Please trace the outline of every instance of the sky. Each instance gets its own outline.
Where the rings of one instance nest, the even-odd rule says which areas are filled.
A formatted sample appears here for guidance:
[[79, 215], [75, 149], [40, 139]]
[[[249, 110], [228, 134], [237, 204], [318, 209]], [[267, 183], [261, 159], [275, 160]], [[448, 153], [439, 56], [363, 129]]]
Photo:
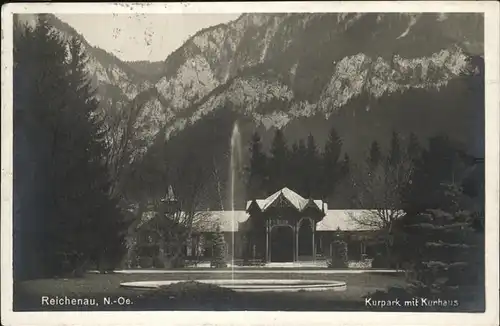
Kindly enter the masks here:
[[137, 61], [141, 60], [162, 61], [171, 53], [181, 46], [188, 39], [201, 29], [222, 23], [226, 23], [237, 18], [240, 14], [235, 14], [55, 14], [58, 18], [67, 23], [84, 36], [91, 45], [96, 46], [116, 55], [120, 59], [126, 61]]

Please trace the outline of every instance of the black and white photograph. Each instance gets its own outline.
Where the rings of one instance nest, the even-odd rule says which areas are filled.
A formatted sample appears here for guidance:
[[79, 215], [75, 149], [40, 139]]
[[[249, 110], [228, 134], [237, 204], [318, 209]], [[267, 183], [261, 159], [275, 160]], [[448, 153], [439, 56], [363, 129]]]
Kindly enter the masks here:
[[[315, 325], [315, 315], [325, 324], [415, 324], [421, 315], [426, 324], [466, 323], [477, 325], [498, 325], [499, 113], [498, 2], [424, 2], [391, 3], [384, 2], [316, 3], [297, 2], [132, 4], [124, 3], [9, 4], [2, 11], [2, 325], [19, 325], [24, 321], [70, 325], [111, 323], [114, 315], [126, 325], [138, 320], [146, 326], [153, 323], [123, 312], [139, 312], [173, 322], [220, 324], [215, 316], [204, 320], [204, 313], [241, 314], [231, 322], [278, 324], [278, 317], [257, 317], [254, 313], [285, 313], [291, 324]], [[107, 312], [107, 322], [94, 312]], [[169, 317], [169, 313], [184, 313], [183, 317]]]

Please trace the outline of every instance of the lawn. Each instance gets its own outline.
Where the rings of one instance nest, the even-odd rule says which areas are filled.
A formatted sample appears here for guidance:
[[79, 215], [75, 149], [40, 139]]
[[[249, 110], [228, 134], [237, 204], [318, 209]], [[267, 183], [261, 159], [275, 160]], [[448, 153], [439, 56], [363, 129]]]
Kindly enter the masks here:
[[[177, 280], [194, 281], [198, 279], [226, 279], [232, 276], [227, 273], [200, 273], [178, 274], [87, 274], [84, 278], [74, 279], [42, 279], [22, 282], [14, 286], [14, 310], [156, 310], [287, 310], [304, 311], [365, 310], [363, 297], [379, 289], [385, 289], [390, 286], [405, 286], [404, 276], [400, 274], [369, 274], [303, 274], [287, 272], [269, 274], [239, 273], [234, 275], [235, 279], [305, 279], [346, 281], [348, 290], [341, 292], [330, 291], [314, 292], [276, 293], [271, 292], [259, 293], [237, 293], [229, 290], [196, 283], [180, 284], [161, 291], [147, 290], [134, 290], [120, 287], [120, 283], [125, 282], [148, 280]], [[111, 305], [95, 307], [43, 306], [41, 302], [43, 296], [54, 297], [85, 298], [94, 298], [101, 303], [104, 297], [118, 297], [129, 298], [135, 304], [127, 305]]]

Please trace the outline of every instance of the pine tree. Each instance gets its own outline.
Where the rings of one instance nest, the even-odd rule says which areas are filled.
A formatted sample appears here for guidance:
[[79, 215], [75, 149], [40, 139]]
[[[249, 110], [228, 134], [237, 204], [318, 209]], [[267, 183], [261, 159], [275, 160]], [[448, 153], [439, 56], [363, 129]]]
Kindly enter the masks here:
[[326, 198], [333, 193], [336, 185], [341, 177], [342, 173], [341, 169], [342, 165], [342, 162], [340, 162], [340, 156], [342, 148], [342, 141], [334, 128], [332, 128], [324, 148], [323, 157], [322, 159], [323, 163], [323, 177], [324, 175], [323, 184], [323, 197]]
[[411, 133], [410, 134], [409, 139], [407, 147], [407, 153], [409, 157], [412, 161], [416, 161], [419, 157], [421, 153], [421, 148], [417, 137], [413, 132]]
[[458, 177], [465, 168], [466, 163], [464, 154], [459, 145], [452, 142], [445, 136], [437, 136], [430, 139], [428, 148], [422, 151], [420, 157], [414, 163], [414, 170], [410, 184], [403, 192], [406, 213], [414, 214], [423, 211], [429, 208], [438, 208], [440, 204], [435, 193], [439, 191], [442, 183], [456, 183]]
[[227, 266], [225, 259], [226, 243], [225, 243], [223, 234], [220, 229], [220, 225], [217, 225], [217, 228], [212, 240], [213, 251], [213, 255], [211, 263], [211, 267], [218, 268], [222, 268]]
[[250, 147], [249, 179], [248, 182], [248, 193], [251, 198], [256, 198], [265, 195], [264, 189], [264, 185], [267, 177], [266, 164], [266, 156], [264, 152], [263, 154], [261, 140], [259, 135], [256, 131], [252, 136]]
[[422, 305], [422, 309], [444, 311], [458, 309], [465, 311], [471, 309], [475, 311], [484, 309], [484, 228], [478, 227], [475, 223], [477, 216], [484, 213], [484, 208], [477, 211], [467, 209], [468, 200], [460, 186], [452, 183], [442, 183], [440, 189], [433, 193], [439, 202], [440, 206], [414, 214], [407, 214], [398, 221], [398, 228], [404, 232], [398, 232], [396, 239], [401, 261], [405, 267], [409, 284], [405, 289], [392, 287], [386, 292], [378, 291], [369, 295], [375, 300], [399, 297], [402, 301], [417, 298], [423, 298], [422, 302], [430, 302], [439, 300], [441, 304], [431, 305]]
[[349, 175], [350, 171], [350, 158], [348, 154], [346, 152], [345, 154], [342, 163], [341, 168], [341, 172], [342, 176], [346, 177]]
[[[14, 170], [14, 203], [19, 209], [14, 217], [16, 247], [22, 248], [14, 258], [14, 265], [21, 265], [23, 270], [17, 270], [22, 277], [53, 275], [57, 269], [58, 259], [56, 255], [58, 241], [46, 241], [44, 237], [58, 239], [59, 235], [53, 228], [59, 225], [56, 203], [55, 199], [58, 193], [56, 178], [59, 168], [60, 156], [57, 151], [58, 142], [62, 137], [65, 126], [63, 122], [64, 104], [62, 98], [54, 95], [54, 90], [63, 91], [66, 86], [64, 79], [66, 73], [64, 65], [66, 54], [62, 43], [50, 30], [41, 16], [36, 27], [21, 26], [14, 41], [14, 141], [19, 145], [14, 148], [14, 163], [19, 169]], [[23, 174], [20, 170], [21, 166], [26, 168]], [[38, 262], [37, 266], [31, 266], [32, 262]], [[25, 271], [32, 271], [32, 275], [27, 275]], [[29, 183], [33, 183], [29, 191], [25, 188], [30, 187]], [[32, 171], [30, 176], [26, 171]]]
[[290, 153], [290, 157], [288, 166], [289, 176], [289, 187], [298, 190], [301, 184], [301, 177], [299, 171], [301, 170], [301, 166], [302, 162], [300, 156], [302, 155], [299, 151], [299, 145], [297, 141], [292, 144]]
[[377, 141], [373, 141], [370, 147], [369, 155], [368, 160], [368, 164], [371, 169], [375, 169], [377, 167], [380, 162], [382, 156], [381, 152], [380, 147]]
[[[18, 159], [25, 150], [31, 149], [30, 158], [35, 174], [34, 187], [38, 200], [31, 201], [25, 197], [16, 198], [19, 206], [34, 205], [36, 217], [29, 212], [21, 210], [15, 218], [15, 224], [21, 225], [16, 238], [21, 248], [30, 242], [42, 262], [35, 269], [39, 275], [50, 276], [81, 272], [89, 263], [101, 260], [103, 256], [119, 259], [122, 240], [120, 233], [120, 214], [114, 201], [109, 198], [109, 180], [104, 162], [107, 151], [97, 111], [98, 106], [84, 70], [85, 60], [81, 44], [74, 40], [67, 44], [53, 32], [44, 15], [40, 15], [36, 26], [26, 28], [17, 34], [14, 47], [15, 73], [14, 86], [15, 128], [25, 135], [24, 146], [19, 148]], [[29, 239], [29, 230], [24, 226], [34, 220], [38, 226], [35, 239]], [[18, 194], [23, 192], [24, 183], [18, 179], [19, 183], [15, 182]], [[19, 259], [25, 259], [25, 252], [21, 251]], [[16, 163], [23, 165], [22, 159]]]
[[307, 182], [306, 175], [304, 171], [307, 167], [307, 158], [306, 160], [307, 154], [306, 144], [304, 139], [300, 139], [298, 143], [297, 161], [295, 165], [296, 169], [294, 172], [294, 176], [297, 180], [297, 188], [296, 188], [299, 193], [305, 193], [307, 186]]
[[482, 275], [481, 261], [484, 254], [482, 244], [485, 236], [473, 228], [473, 213], [463, 209], [463, 198], [462, 189], [454, 184], [442, 184], [439, 199], [441, 204], [439, 208], [429, 210], [413, 217], [406, 217], [405, 227], [408, 237], [408, 245], [406, 249], [406, 255], [413, 261], [414, 269], [414, 277], [411, 288], [411, 294], [426, 298], [437, 298], [451, 300], [458, 300], [462, 302], [480, 299], [472, 292], [480, 287]]
[[288, 159], [289, 155], [287, 145], [282, 130], [277, 129], [273, 140], [271, 146], [271, 151], [270, 149], [271, 156], [269, 160], [269, 181], [267, 189], [267, 193], [272, 193], [285, 186], [287, 181]]
[[400, 144], [400, 138], [398, 133], [394, 131], [393, 130], [391, 141], [388, 158], [388, 162], [390, 166], [396, 166], [401, 161], [402, 157], [401, 149]]
[[304, 173], [307, 163], [307, 151], [305, 143], [303, 139], [301, 139], [292, 145], [292, 149], [290, 153], [290, 157], [287, 163], [288, 169], [287, 182], [287, 186], [303, 194], [307, 188], [307, 180], [308, 176], [307, 173]]
[[307, 138], [306, 154], [305, 161], [305, 166], [302, 172], [305, 177], [305, 188], [304, 195], [308, 197], [317, 197], [319, 191], [318, 187], [320, 180], [320, 176], [318, 167], [319, 165], [319, 156], [318, 151], [314, 137], [312, 134], [309, 134]]
[[[74, 109], [80, 107], [79, 111], [82, 115], [76, 125], [81, 126], [81, 145], [85, 150], [82, 158], [80, 171], [88, 170], [88, 176], [93, 182], [82, 180], [79, 191], [86, 186], [89, 196], [84, 200], [94, 205], [85, 205], [90, 209], [87, 213], [89, 232], [82, 241], [87, 243], [85, 250], [89, 250], [90, 259], [100, 268], [113, 268], [119, 261], [124, 249], [124, 241], [123, 234], [124, 228], [122, 216], [118, 208], [118, 201], [111, 197], [111, 184], [106, 166], [106, 161], [110, 151], [105, 139], [103, 121], [98, 112], [98, 103], [95, 98], [95, 89], [91, 86], [90, 79], [86, 72], [86, 64], [88, 60], [81, 43], [77, 38], [70, 39], [69, 47], [71, 58], [69, 62], [69, 85], [73, 89], [75, 97]], [[97, 241], [88, 241], [95, 235], [96, 229], [103, 236]]]

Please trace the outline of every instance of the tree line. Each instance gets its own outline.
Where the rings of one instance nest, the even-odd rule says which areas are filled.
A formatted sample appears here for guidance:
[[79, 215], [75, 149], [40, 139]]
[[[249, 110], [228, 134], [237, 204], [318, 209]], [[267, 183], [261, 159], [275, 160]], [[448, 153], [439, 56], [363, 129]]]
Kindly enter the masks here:
[[281, 129], [276, 130], [268, 155], [263, 149], [260, 136], [255, 132], [252, 136], [249, 147], [250, 156], [247, 168], [248, 187], [247, 192], [249, 198], [262, 198], [284, 187], [289, 187], [305, 197], [326, 198], [333, 193], [335, 186], [349, 174], [350, 159], [347, 153], [342, 158], [342, 140], [333, 127], [322, 151], [318, 147], [313, 135], [309, 135], [306, 140], [302, 139], [292, 144], [290, 148]]
[[[281, 129], [276, 130], [268, 154], [263, 148], [260, 136], [255, 132], [252, 137], [249, 146], [249, 160], [247, 168], [248, 193], [250, 198], [261, 198], [267, 196], [283, 187], [289, 187], [305, 197], [318, 198], [327, 200], [338, 195], [348, 193], [348, 208], [372, 208], [381, 207], [402, 209], [402, 187], [409, 179], [414, 170], [415, 164], [420, 157], [422, 148], [417, 137], [413, 132], [409, 134], [408, 140], [404, 141], [399, 133], [393, 131], [389, 149], [386, 154], [377, 140], [373, 140], [366, 152], [365, 158], [353, 161], [347, 152], [342, 149], [343, 141], [335, 129], [331, 128], [323, 148], [319, 148], [313, 135], [295, 142], [290, 147]], [[390, 189], [398, 196], [397, 203], [382, 202], [381, 198], [373, 197], [382, 191], [376, 187]]]
[[[305, 197], [327, 200], [348, 193], [348, 206], [343, 208], [380, 210], [380, 214], [387, 214], [389, 210], [398, 211], [399, 216], [405, 212], [417, 213], [433, 207], [438, 207], [440, 202], [436, 192], [442, 191], [441, 183], [453, 183], [461, 185], [466, 193], [475, 196], [480, 192], [480, 180], [469, 172], [475, 168], [475, 158], [466, 152], [462, 144], [451, 139], [447, 135], [439, 134], [423, 142], [412, 132], [405, 135], [392, 130], [388, 148], [384, 150], [377, 140], [373, 140], [365, 152], [365, 156], [354, 160], [342, 148], [342, 139], [333, 127], [322, 149], [317, 145], [313, 135], [295, 142], [290, 147], [282, 130], [276, 130], [268, 152], [264, 149], [260, 135], [255, 131], [248, 145], [249, 159], [246, 168], [247, 192], [249, 198], [264, 198], [284, 187], [289, 187]], [[365, 221], [368, 226], [386, 227], [380, 223]]]

